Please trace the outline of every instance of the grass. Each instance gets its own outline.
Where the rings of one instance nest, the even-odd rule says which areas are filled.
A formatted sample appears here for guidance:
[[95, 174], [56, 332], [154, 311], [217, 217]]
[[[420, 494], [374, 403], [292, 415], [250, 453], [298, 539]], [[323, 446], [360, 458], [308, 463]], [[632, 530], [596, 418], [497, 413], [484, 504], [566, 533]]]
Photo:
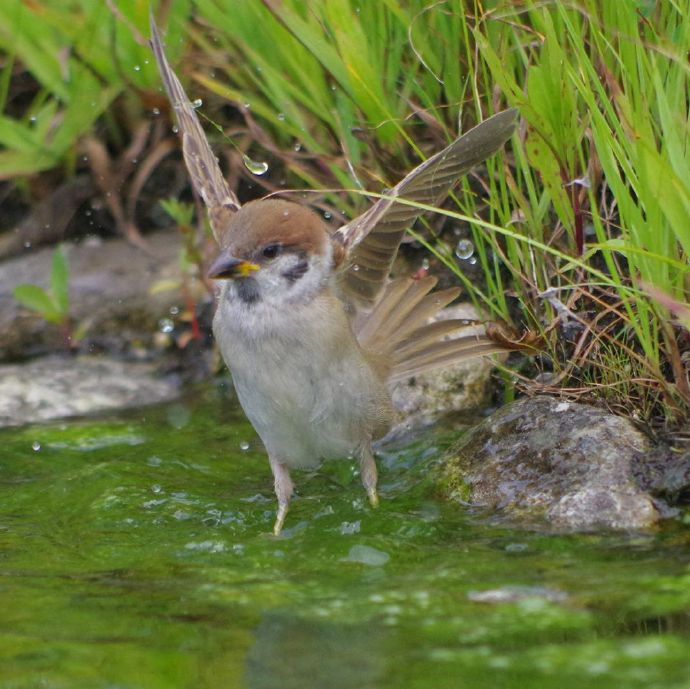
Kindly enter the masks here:
[[[690, 40], [690, 17], [681, 3], [643, 0], [555, 2], [386, 0], [382, 2], [281, 0], [195, 0], [193, 22], [190, 2], [161, 3], [159, 24], [167, 24], [167, 50], [187, 83], [191, 99], [203, 97], [202, 114], [221, 124], [239, 150], [227, 146], [231, 179], [237, 187], [242, 155], [270, 163], [271, 172], [259, 178], [243, 173], [266, 193], [290, 188], [318, 190], [305, 200], [348, 218], [367, 206], [362, 190], [379, 191], [395, 182], [410, 167], [486, 116], [507, 106], [519, 107], [523, 123], [506, 154], [487, 161], [486, 168], [462, 181], [451, 203], [415, 235], [451, 270], [490, 317], [543, 344], [544, 353], [535, 364], [505, 375], [523, 389], [565, 392], [604, 403], [654, 431], [680, 428], [690, 416], [688, 307], [690, 234], [690, 66], [685, 58]], [[32, 174], [52, 167], [74, 168], [77, 143], [95, 122], [113, 122], [112, 104], [127, 100], [140, 118], [158, 85], [149, 57], [132, 28], [145, 34], [146, 2], [120, 1], [114, 14], [106, 3], [66, 0], [48, 3], [7, 0], [0, 11], [0, 47], [5, 53], [0, 85], [4, 106], [20, 65], [39, 85], [28, 107], [0, 119], [0, 178]], [[85, 75], [81, 90], [74, 79], [62, 82], [56, 56], [62, 47], [72, 73]], [[457, 242], [469, 239], [473, 246], [457, 253]], [[96, 105], [76, 111], [97, 92]], [[208, 127], [212, 139], [222, 146], [215, 129]]]

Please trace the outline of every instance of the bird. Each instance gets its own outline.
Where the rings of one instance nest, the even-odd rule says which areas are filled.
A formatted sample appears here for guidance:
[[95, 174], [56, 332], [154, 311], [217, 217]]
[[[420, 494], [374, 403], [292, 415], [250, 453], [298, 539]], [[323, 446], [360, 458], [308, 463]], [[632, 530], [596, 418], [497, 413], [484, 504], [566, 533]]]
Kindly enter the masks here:
[[[503, 345], [483, 335], [461, 335], [467, 322], [451, 319], [433, 321], [433, 317], [459, 295], [459, 288], [435, 290], [437, 280], [434, 276], [390, 278], [391, 268], [406, 230], [421, 212], [419, 204], [436, 206], [444, 199], [459, 178], [495, 152], [512, 136], [519, 114], [512, 108], [490, 117], [415, 168], [359, 216], [332, 232], [319, 214], [305, 205], [272, 197], [241, 204], [227, 184], [190, 101], [167, 60], [156, 24], [152, 17], [150, 44], [178, 125], [184, 159], [193, 187], [204, 203], [219, 250], [207, 272], [220, 286], [212, 329], [223, 358], [230, 371], [239, 402], [267, 451], [278, 504], [273, 533], [280, 536], [294, 491], [292, 469], [315, 469], [325, 460], [348, 458], [359, 462], [361, 480], [371, 505], [378, 506], [377, 471], [372, 443], [386, 436], [395, 419], [390, 386], [398, 380], [472, 357], [504, 351]], [[449, 339], [448, 334], [459, 331], [461, 336]]]

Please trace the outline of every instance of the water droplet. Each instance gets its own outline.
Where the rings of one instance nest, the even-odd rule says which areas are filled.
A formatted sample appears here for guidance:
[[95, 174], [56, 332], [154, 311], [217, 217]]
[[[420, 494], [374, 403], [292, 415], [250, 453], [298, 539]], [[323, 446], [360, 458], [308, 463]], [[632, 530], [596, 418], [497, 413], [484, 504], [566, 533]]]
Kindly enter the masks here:
[[152, 114], [155, 116], [159, 116], [160, 114], [160, 109], [156, 107], [155, 106], [152, 110]]
[[281, 122], [285, 120], [285, 114], [283, 113], [278, 113], [277, 118]]
[[41, 450], [41, 446], [40, 442], [36, 441], [35, 440], [32, 444], [32, 450], [36, 452], [40, 451]]
[[172, 126], [172, 132], [176, 134], [179, 132], [179, 126], [175, 124], [175, 125]]
[[473, 256], [469, 260], [470, 265], [476, 265], [477, 261], [477, 258]]
[[161, 493], [162, 489], [162, 487], [158, 484], [153, 484], [151, 487], [151, 491], [156, 494]]
[[244, 109], [249, 110], [251, 108], [251, 104], [249, 102], [245, 102], [243, 105]]
[[251, 173], [257, 175], [261, 175], [265, 174], [268, 170], [269, 165], [265, 162], [255, 161], [245, 154], [243, 154], [243, 160], [246, 167]]
[[30, 249], [32, 245], [30, 241], [27, 241], [24, 243], [24, 247], [28, 249], [29, 247]]
[[427, 270], [429, 270], [430, 264], [430, 262], [428, 258], [424, 258], [422, 261], [422, 269], [426, 271]]
[[169, 310], [170, 315], [174, 316], [179, 314], [180, 310], [178, 306], [171, 306]]
[[296, 152], [298, 152], [302, 149], [302, 145], [300, 142], [296, 142], [293, 146], [293, 150]]
[[455, 254], [459, 259], [464, 260], [471, 258], [474, 252], [474, 246], [471, 240], [467, 239], [460, 239], [455, 248]]
[[352, 269], [354, 272], [358, 272], [360, 268], [358, 264], [354, 264], [352, 267]]
[[133, 69], [135, 70], [133, 71], [139, 72], [141, 70], [141, 66], [139, 65], [135, 65]]
[[326, 211], [325, 213], [324, 211], [324, 219], [329, 220], [332, 218], [332, 214], [330, 212]]
[[242, 451], [248, 451], [250, 447], [250, 444], [246, 441], [241, 441], [239, 444], [239, 446]]
[[31, 124], [35, 124], [37, 122], [37, 118], [35, 115], [31, 115], [33, 116], [30, 116], [29, 121]]
[[197, 109], [201, 107], [203, 103], [202, 99], [198, 98], [190, 102], [193, 109]]
[[159, 321], [159, 328], [161, 332], [166, 333], [171, 333], [174, 329], [174, 324], [172, 320], [168, 318], [164, 318]]

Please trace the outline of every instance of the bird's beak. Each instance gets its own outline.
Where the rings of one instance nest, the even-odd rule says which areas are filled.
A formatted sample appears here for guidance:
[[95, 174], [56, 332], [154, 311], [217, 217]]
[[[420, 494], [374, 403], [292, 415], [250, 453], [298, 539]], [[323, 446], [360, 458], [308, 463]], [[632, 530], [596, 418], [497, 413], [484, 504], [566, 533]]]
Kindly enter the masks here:
[[207, 274], [210, 279], [232, 279], [248, 277], [252, 272], [259, 270], [259, 266], [255, 263], [245, 260], [235, 258], [226, 254], [220, 254], [209, 268]]

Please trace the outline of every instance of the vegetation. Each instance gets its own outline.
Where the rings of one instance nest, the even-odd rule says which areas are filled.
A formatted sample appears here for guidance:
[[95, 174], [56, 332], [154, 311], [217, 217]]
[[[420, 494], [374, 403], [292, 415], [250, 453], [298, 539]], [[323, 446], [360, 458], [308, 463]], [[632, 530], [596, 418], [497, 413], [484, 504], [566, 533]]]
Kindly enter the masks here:
[[23, 306], [40, 314], [44, 319], [57, 324], [63, 324], [69, 319], [69, 269], [66, 255], [63, 245], [54, 250], [51, 271], [51, 287], [47, 291], [33, 284], [21, 284], [16, 286], [14, 290], [14, 296]]
[[[226, 145], [211, 125], [206, 128], [217, 145], [226, 149], [229, 176], [242, 197], [290, 188], [320, 190], [300, 198], [346, 217], [366, 207], [365, 190], [380, 191], [423, 157], [491, 113], [508, 106], [519, 107], [523, 123], [507, 152], [461, 183], [454, 200], [414, 234], [462, 281], [492, 319], [503, 320], [502, 338], [529, 337], [543, 347], [542, 356], [505, 377], [522, 387], [562, 392], [601, 402], [636, 419], [650, 431], [679, 429], [690, 417], [688, 302], [690, 298], [690, 111], [690, 67], [687, 61], [690, 17], [683, 2], [650, 0], [554, 2], [387, 0], [383, 2], [281, 0], [200, 0], [159, 3], [158, 23], [167, 27], [167, 50], [203, 115], [220, 126], [237, 148]], [[12, 179], [28, 195], [27, 176], [57, 168], [70, 175], [87, 164], [79, 157], [95, 123], [108, 148], [86, 148], [92, 170], [101, 176], [129, 151], [143, 122], [148, 128], [136, 157], [143, 163], [111, 177], [111, 197], [126, 197], [109, 205], [119, 227], [131, 230], [138, 192], [171, 147], [169, 135], [150, 125], [164, 107], [152, 61], [140, 36], [146, 35], [148, 3], [141, 0], [95, 3], [84, 0], [5, 0], [0, 9], [0, 99], [5, 113], [0, 120], [0, 179]], [[269, 174], [254, 177], [242, 164], [242, 155], [269, 163]], [[19, 93], [22, 78], [31, 85]]]
[[84, 335], [89, 323], [81, 323], [75, 330], [70, 314], [69, 281], [69, 266], [66, 252], [64, 246], [59, 245], [53, 253], [50, 277], [50, 287], [46, 290], [37, 285], [26, 283], [17, 285], [13, 291], [15, 299], [28, 310], [36, 312], [40, 317], [59, 326], [65, 347], [72, 348]]

